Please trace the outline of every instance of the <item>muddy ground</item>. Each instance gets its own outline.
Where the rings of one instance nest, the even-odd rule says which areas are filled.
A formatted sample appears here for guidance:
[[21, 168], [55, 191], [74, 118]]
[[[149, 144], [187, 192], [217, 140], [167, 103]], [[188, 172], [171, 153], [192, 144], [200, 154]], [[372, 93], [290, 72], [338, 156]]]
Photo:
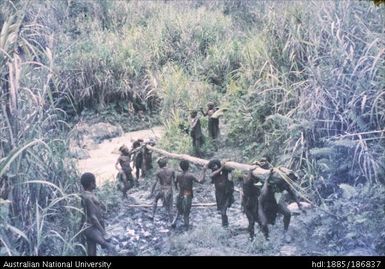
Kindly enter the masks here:
[[[154, 138], [160, 138], [163, 132], [162, 127], [127, 133], [119, 137], [106, 140], [88, 150], [90, 158], [78, 160], [78, 167], [80, 172], [94, 172], [98, 179], [98, 186], [97, 194], [107, 206], [106, 219], [108, 238], [115, 247], [115, 251], [109, 252], [98, 248], [99, 255], [150, 256], [239, 256], [248, 255], [265, 256], [294, 255], [298, 256], [313, 255], [376, 255], [371, 248], [353, 248], [346, 251], [342, 246], [340, 251], [320, 245], [312, 240], [315, 230], [311, 228], [312, 218], [316, 211], [318, 216], [324, 214], [315, 208], [308, 210], [308, 214], [293, 214], [287, 237], [284, 236], [282, 216], [279, 216], [274, 226], [270, 226], [270, 241], [265, 240], [257, 225], [255, 226], [256, 234], [254, 240], [250, 240], [246, 229], [248, 224], [245, 214], [241, 212], [240, 197], [240, 182], [235, 181], [235, 202], [228, 211], [229, 227], [224, 229], [221, 225], [221, 216], [216, 210], [214, 188], [207, 176], [204, 184], [195, 183], [193, 205], [190, 216], [191, 227], [187, 232], [183, 228], [181, 219], [176, 229], [172, 229], [165, 210], [159, 200], [157, 213], [154, 220], [150, 218], [152, 214], [152, 200], [148, 197], [153, 183], [157, 165], [154, 160], [154, 168], [145, 179], [141, 177], [139, 186], [128, 190], [128, 199], [122, 199], [121, 194], [116, 187], [115, 177], [117, 173], [114, 165], [118, 157], [118, 149], [123, 143], [130, 147], [134, 139], [141, 138], [145, 139]], [[235, 160], [236, 156], [241, 156], [241, 153], [227, 147], [222, 147], [223, 149], [213, 154], [216, 158]], [[169, 166], [179, 172], [178, 161], [169, 160]], [[201, 174], [201, 168], [192, 166], [191, 170], [198, 178]], [[153, 160], [159, 157], [154, 153]]]

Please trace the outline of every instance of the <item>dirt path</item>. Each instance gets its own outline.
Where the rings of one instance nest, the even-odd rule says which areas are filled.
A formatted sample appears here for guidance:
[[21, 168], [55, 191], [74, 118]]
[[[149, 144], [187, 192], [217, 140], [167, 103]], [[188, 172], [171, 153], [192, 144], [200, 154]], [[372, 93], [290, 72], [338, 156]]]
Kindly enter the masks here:
[[[250, 242], [246, 229], [247, 225], [247, 218], [241, 211], [239, 192], [234, 192], [235, 202], [228, 212], [230, 224], [229, 228], [225, 229], [221, 226], [220, 216], [214, 206], [199, 208], [192, 208], [190, 217], [192, 228], [186, 232], [181, 228], [171, 229], [166, 213], [160, 202], [158, 212], [154, 220], [150, 219], [152, 207], [132, 207], [127, 205], [151, 204], [153, 199], [148, 199], [149, 190], [152, 183], [153, 171], [145, 178], [140, 180], [140, 186], [129, 190], [127, 200], [121, 200], [120, 193], [112, 191], [109, 198], [116, 201], [114, 206], [110, 207], [106, 222], [106, 229], [111, 241], [116, 247], [117, 255], [175, 255], [179, 256], [190, 255], [284, 255], [302, 254], [293, 251], [293, 244], [288, 245], [281, 241], [282, 229], [273, 229], [271, 236], [275, 244], [265, 241], [261, 233], [257, 233], [256, 240]], [[164, 132], [163, 127], [153, 127], [155, 128], [126, 133], [122, 136], [104, 141], [89, 152], [90, 158], [77, 161], [79, 172], [93, 172], [97, 178], [97, 183], [100, 187], [106, 182], [114, 180], [116, 175], [115, 163], [119, 155], [118, 149], [123, 143], [130, 147], [132, 142], [138, 138], [147, 139], [151, 138], [158, 140]], [[194, 203], [215, 203], [214, 187], [209, 181], [203, 184], [195, 184], [194, 189]], [[229, 157], [233, 154], [224, 151], [216, 155]], [[294, 224], [291, 232], [295, 235], [297, 231]], [[194, 173], [200, 173], [200, 169], [192, 168]], [[100, 249], [101, 255], [110, 255]], [[288, 253], [282, 253], [283, 248], [288, 249]], [[175, 207], [172, 212], [176, 214]]]
[[[132, 142], [138, 138], [147, 139], [151, 138], [158, 140], [164, 132], [162, 126], [149, 129], [127, 133], [122, 136], [104, 141], [88, 152], [91, 158], [77, 161], [79, 172], [93, 172], [97, 177], [100, 192], [104, 192], [105, 202], [109, 205], [106, 214], [106, 230], [110, 241], [115, 247], [115, 253], [108, 253], [101, 249], [97, 250], [100, 255], [130, 255], [141, 256], [148, 255], [161, 256], [165, 255], [180, 256], [188, 256], [192, 255], [207, 256], [234, 255], [238, 256], [247, 255], [300, 255], [330, 255], [327, 248], [321, 248], [306, 238], [307, 223], [312, 216], [298, 215], [293, 215], [288, 234], [291, 239], [286, 240], [283, 235], [283, 225], [282, 216], [278, 217], [276, 225], [270, 227], [270, 240], [266, 241], [256, 224], [256, 238], [251, 242], [246, 229], [248, 224], [246, 216], [241, 210], [240, 195], [238, 191], [234, 192], [235, 202], [228, 211], [230, 226], [226, 228], [221, 227], [221, 219], [215, 206], [192, 207], [190, 218], [191, 229], [184, 231], [180, 224], [175, 230], [171, 228], [166, 212], [159, 201], [158, 210], [154, 220], [151, 219], [152, 211], [151, 204], [153, 200], [148, 198], [149, 192], [153, 182], [155, 170], [151, 170], [147, 177], [139, 180], [139, 187], [134, 187], [128, 191], [128, 199], [121, 199], [121, 193], [116, 191], [116, 186], [102, 184], [114, 180], [117, 172], [114, 166], [118, 156], [118, 149], [123, 143], [130, 147]], [[204, 184], [194, 184], [194, 203], [215, 203], [215, 194], [214, 187], [208, 179]], [[215, 157], [221, 159], [232, 159], [241, 154], [233, 149], [225, 147], [215, 153]], [[201, 168], [192, 166], [191, 170], [196, 176], [200, 175]], [[170, 167], [178, 171], [178, 166], [171, 162]], [[236, 189], [241, 189], [240, 183], [235, 180]], [[174, 216], [177, 210], [173, 207]]]
[[[278, 255], [308, 255], [304, 249], [297, 249], [295, 239], [290, 243], [283, 241], [283, 229], [282, 218], [278, 218], [277, 225], [271, 229], [271, 241], [266, 241], [256, 225], [256, 236], [254, 241], [250, 241], [246, 228], [248, 224], [245, 214], [241, 212], [240, 197], [238, 192], [234, 192], [235, 202], [228, 210], [230, 226], [226, 228], [221, 227], [221, 218], [215, 206], [199, 207], [191, 207], [190, 222], [191, 227], [188, 231], [184, 231], [181, 219], [176, 229], [172, 229], [168, 220], [166, 211], [159, 200], [157, 213], [154, 220], [151, 219], [152, 207], [133, 207], [129, 205], [152, 204], [152, 199], [147, 199], [149, 192], [149, 184], [142, 182], [139, 188], [130, 189], [128, 193], [128, 199], [119, 200], [118, 205], [111, 209], [106, 221], [106, 230], [111, 242], [115, 247], [117, 253], [112, 255], [134, 256], [145, 256], [149, 255], [156, 256], [211, 256]], [[209, 181], [203, 184], [194, 184], [194, 195], [193, 204], [215, 202], [214, 187]], [[299, 224], [300, 218], [294, 215], [289, 232], [293, 238], [300, 238]], [[101, 255], [111, 255], [107, 253], [100, 249]], [[176, 214], [175, 206], [172, 213]]]
[[118, 149], [122, 144], [126, 144], [129, 147], [131, 147], [132, 142], [137, 139], [141, 138], [145, 140], [152, 138], [156, 140], [160, 138], [163, 133], [163, 127], [158, 126], [148, 129], [126, 133], [122, 136], [107, 140], [103, 141], [100, 145], [99, 143], [96, 148], [92, 150], [89, 150], [90, 158], [81, 160], [78, 160], [77, 165], [80, 173], [91, 172], [95, 174], [97, 179], [97, 184], [100, 185], [104, 182], [114, 180], [118, 170], [115, 169], [115, 163], [119, 155]]

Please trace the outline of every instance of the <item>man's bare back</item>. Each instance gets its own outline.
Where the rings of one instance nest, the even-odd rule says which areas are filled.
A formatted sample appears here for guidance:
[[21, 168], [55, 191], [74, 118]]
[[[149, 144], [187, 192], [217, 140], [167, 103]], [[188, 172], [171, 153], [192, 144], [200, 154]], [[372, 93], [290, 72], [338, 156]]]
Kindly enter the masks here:
[[180, 191], [180, 195], [189, 195], [193, 196], [193, 181], [200, 183], [202, 183], [195, 178], [192, 174], [188, 173], [184, 173], [177, 176], [176, 182], [179, 186]]
[[173, 178], [175, 177], [175, 173], [172, 169], [165, 167], [166, 168], [161, 168], [161, 170], [156, 173], [156, 175], [159, 180], [160, 185], [163, 186], [167, 186], [172, 187]]

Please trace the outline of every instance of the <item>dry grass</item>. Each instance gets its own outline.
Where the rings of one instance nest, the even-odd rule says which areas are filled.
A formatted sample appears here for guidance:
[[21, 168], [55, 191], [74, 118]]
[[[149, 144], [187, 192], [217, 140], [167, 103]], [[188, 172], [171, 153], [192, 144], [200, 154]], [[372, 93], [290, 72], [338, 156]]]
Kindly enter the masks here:
[[[49, 3], [1, 1], [0, 72], [0, 168], [1, 182], [8, 182], [9, 188], [1, 187], [1, 194], [13, 201], [9, 213], [7, 202], [0, 204], [2, 224], [0, 231], [4, 254], [77, 254], [77, 197], [69, 194], [78, 191], [73, 168], [66, 158], [67, 119], [72, 119], [86, 108], [101, 111], [111, 104], [122, 104], [124, 113], [133, 114], [133, 103], [137, 97], [147, 110], [159, 111], [165, 124], [167, 137], [163, 144], [166, 148], [186, 152], [191, 148], [189, 137], [180, 133], [179, 125], [184, 123], [190, 109], [203, 108], [210, 99], [228, 108], [225, 118], [229, 127], [228, 140], [243, 150], [245, 162], [269, 154], [275, 164], [282, 164], [304, 172], [303, 183], [313, 186], [321, 178], [333, 183], [369, 181], [374, 184], [384, 179], [385, 71], [384, 5], [377, 6], [367, 1], [298, 1], [294, 3], [283, 1], [170, 1], [53, 1]], [[70, 217], [62, 220], [67, 213]]]

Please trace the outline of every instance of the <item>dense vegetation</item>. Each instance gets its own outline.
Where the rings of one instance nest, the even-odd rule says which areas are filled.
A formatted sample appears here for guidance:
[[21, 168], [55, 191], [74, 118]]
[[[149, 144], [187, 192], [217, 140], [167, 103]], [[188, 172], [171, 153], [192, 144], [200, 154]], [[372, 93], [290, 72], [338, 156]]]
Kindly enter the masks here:
[[[233, 157], [246, 162], [268, 155], [275, 165], [284, 165], [299, 172], [303, 184], [317, 191], [318, 202], [327, 202], [330, 197], [338, 197], [338, 184], [345, 183], [353, 185], [369, 183], [363, 194], [352, 196], [373, 206], [385, 202], [376, 192], [385, 181], [385, 146], [384, 139], [385, 117], [385, 6], [366, 1], [206, 1], [123, 1], [101, 0], [71, 1], [9, 1], [0, 2], [0, 106], [0, 147], [1, 207], [0, 242], [1, 255], [57, 255], [76, 254], [76, 247], [82, 247], [77, 238], [79, 215], [77, 191], [76, 174], [68, 157], [66, 135], [75, 122], [88, 114], [94, 114], [131, 125], [160, 120], [167, 130], [161, 146], [173, 151], [184, 152], [191, 150], [190, 139], [179, 130], [190, 110], [205, 107], [209, 100], [227, 109], [224, 118], [227, 126], [225, 146], [237, 148], [243, 155]], [[381, 229], [380, 221], [371, 228], [371, 236]], [[384, 210], [378, 209], [377, 218], [385, 217]], [[365, 215], [366, 221], [373, 215]]]

